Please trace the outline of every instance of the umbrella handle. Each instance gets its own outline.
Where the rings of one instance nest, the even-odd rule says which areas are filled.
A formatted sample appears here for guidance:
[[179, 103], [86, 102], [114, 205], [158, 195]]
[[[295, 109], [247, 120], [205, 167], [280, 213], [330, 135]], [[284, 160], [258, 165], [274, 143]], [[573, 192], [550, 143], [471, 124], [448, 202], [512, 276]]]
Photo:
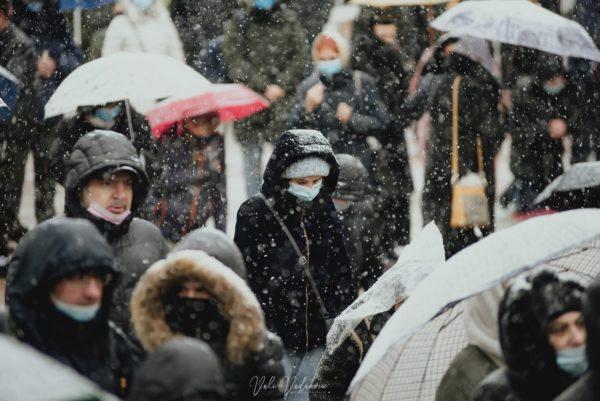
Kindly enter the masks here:
[[76, 7], [73, 11], [73, 37], [74, 41], [77, 46], [81, 46], [82, 42], [82, 11], [81, 7]]
[[134, 144], [136, 135], [133, 128], [132, 116], [130, 103], [128, 97], [126, 100], [125, 98], [125, 103], [127, 118], [129, 132], [130, 136], [130, 140], [132, 144]]

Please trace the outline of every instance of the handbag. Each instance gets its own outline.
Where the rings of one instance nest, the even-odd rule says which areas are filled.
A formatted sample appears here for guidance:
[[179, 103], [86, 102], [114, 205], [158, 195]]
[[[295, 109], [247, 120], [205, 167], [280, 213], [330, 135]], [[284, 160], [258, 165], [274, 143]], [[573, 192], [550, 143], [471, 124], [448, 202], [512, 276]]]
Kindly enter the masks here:
[[296, 264], [302, 268], [305, 276], [309, 281], [312, 290], [316, 296], [322, 317], [324, 320], [328, 331], [332, 328], [333, 320], [328, 312], [319, 290], [310, 271], [308, 258], [303, 254], [288, 228], [278, 214], [269, 200], [261, 193], [259, 193], [259, 197], [263, 200], [279, 224], [291, 243], [298, 257]]
[[451, 207], [450, 227], [459, 229], [472, 228], [484, 228], [490, 226], [490, 221], [488, 201], [486, 191], [488, 184], [484, 174], [483, 157], [481, 139], [478, 135], [476, 139], [477, 152], [478, 172], [469, 171], [462, 177], [459, 176], [458, 131], [458, 100], [460, 83], [463, 78], [460, 76], [456, 76], [453, 82], [452, 92], [452, 139], [451, 170], [452, 174], [451, 181], [452, 190]]

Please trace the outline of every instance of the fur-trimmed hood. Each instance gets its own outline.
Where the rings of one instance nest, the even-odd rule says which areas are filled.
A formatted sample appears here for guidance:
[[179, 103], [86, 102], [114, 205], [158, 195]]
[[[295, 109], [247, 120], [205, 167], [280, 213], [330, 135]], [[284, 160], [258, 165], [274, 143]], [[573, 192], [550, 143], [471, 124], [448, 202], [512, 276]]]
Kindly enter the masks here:
[[230, 326], [226, 346], [228, 359], [235, 364], [242, 364], [249, 352], [260, 352], [266, 330], [262, 310], [255, 296], [242, 278], [216, 259], [201, 251], [184, 250], [171, 254], [165, 259], [157, 262], [145, 272], [138, 282], [131, 299], [131, 308], [132, 320], [137, 336], [149, 352], [178, 335], [171, 330], [166, 322], [163, 300], [165, 294], [172, 284], [186, 278], [198, 281], [211, 294], [213, 299], [218, 302], [221, 314], [230, 321]]

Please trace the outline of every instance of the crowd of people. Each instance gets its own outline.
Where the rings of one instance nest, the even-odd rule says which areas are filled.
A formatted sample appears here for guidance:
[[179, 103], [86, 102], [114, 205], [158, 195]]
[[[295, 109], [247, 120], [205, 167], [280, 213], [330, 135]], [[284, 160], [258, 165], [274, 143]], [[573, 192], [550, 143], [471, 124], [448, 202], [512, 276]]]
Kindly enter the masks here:
[[[325, 352], [326, 336], [334, 319], [393, 265], [410, 240], [412, 179], [405, 133], [415, 131], [423, 144], [426, 163], [421, 206], [424, 223], [435, 221], [442, 234], [447, 258], [494, 231], [496, 199], [524, 219], [549, 210], [536, 205], [535, 198], [571, 164], [600, 157], [598, 122], [600, 65], [585, 60], [560, 57], [536, 50], [432, 31], [427, 22], [450, 6], [370, 8], [326, 0], [171, 0], [121, 0], [98, 9], [83, 11], [82, 39], [74, 40], [69, 17], [55, 0], [0, 0], [0, 65], [20, 80], [20, 94], [10, 120], [0, 122], [0, 275], [7, 305], [0, 315], [0, 331], [69, 366], [108, 392], [129, 400], [342, 400], [362, 359], [393, 310], [359, 326], [334, 353]], [[470, 299], [465, 314], [468, 345], [453, 361], [438, 389], [436, 400], [580, 400], [597, 398], [598, 280], [586, 288], [574, 278], [539, 270]], [[241, 83], [270, 101], [266, 109], [236, 123], [233, 132], [242, 149], [246, 200], [236, 212], [234, 233], [227, 233], [228, 209], [224, 125], [218, 112], [189, 116], [155, 137], [143, 113], [131, 108], [127, 99], [79, 108], [75, 114], [44, 119], [44, 106], [65, 78], [85, 61], [123, 51], [162, 54], [189, 65], [215, 83]], [[36, 225], [27, 232], [18, 219], [27, 155], [34, 155]], [[600, 46], [600, 2], [577, 0], [571, 14]], [[512, 185], [502, 193], [496, 193], [496, 158], [504, 141], [511, 143]], [[477, 205], [458, 211], [455, 195], [464, 181], [481, 186]], [[64, 218], [53, 208], [57, 184], [64, 186]], [[558, 1], [538, 2], [553, 12], [560, 12]]]

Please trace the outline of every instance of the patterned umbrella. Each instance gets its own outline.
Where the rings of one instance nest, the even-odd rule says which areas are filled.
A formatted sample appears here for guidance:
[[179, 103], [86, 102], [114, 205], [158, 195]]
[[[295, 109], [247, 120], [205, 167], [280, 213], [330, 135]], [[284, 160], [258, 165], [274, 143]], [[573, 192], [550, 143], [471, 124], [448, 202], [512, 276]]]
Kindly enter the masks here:
[[589, 209], [566, 212], [532, 219], [493, 234], [457, 254], [429, 275], [390, 319], [369, 351], [350, 387], [352, 401], [398, 400], [417, 401], [422, 400], [433, 401], [438, 386], [451, 361], [466, 344], [466, 340], [462, 317], [465, 300], [519, 274], [536, 269], [548, 268], [558, 272], [572, 271], [588, 282], [600, 273], [600, 209]]

